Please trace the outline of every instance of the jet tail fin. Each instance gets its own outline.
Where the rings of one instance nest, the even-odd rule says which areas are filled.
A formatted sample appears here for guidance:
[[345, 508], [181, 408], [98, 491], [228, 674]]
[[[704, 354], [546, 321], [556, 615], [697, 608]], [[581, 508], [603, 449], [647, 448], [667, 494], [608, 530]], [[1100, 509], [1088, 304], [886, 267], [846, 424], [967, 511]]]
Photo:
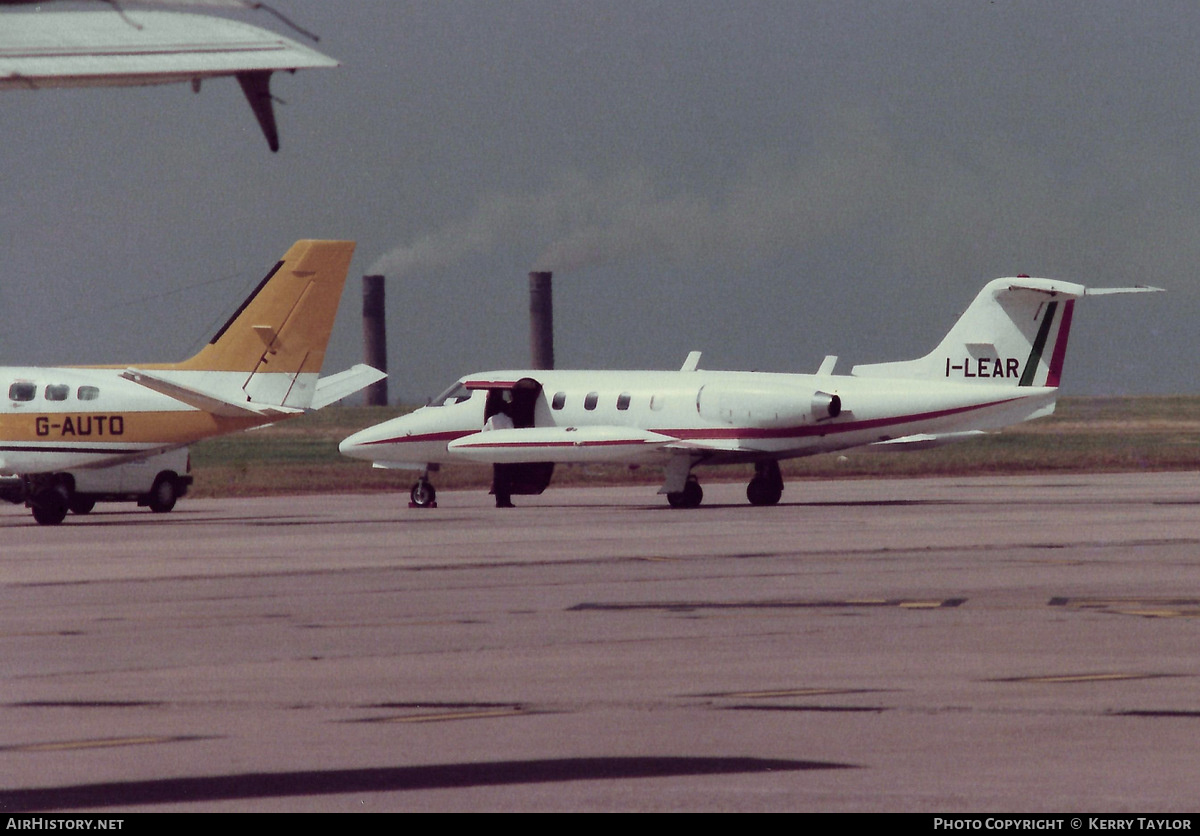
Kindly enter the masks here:
[[937, 347], [931, 353], [915, 360], [853, 366], [852, 376], [878, 378], [936, 379], [1020, 387], [1059, 387], [1075, 301], [1083, 296], [1139, 292], [1155, 292], [1162, 289], [1149, 287], [1113, 288], [1087, 288], [1078, 284], [1022, 276], [995, 280], [987, 284]]

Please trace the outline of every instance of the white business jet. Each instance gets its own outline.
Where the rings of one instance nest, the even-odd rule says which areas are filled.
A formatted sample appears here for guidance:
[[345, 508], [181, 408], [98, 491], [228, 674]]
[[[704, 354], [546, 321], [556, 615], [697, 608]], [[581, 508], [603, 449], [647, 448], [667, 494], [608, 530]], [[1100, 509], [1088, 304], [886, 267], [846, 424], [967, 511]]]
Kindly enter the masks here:
[[298, 241], [202, 350], [183, 363], [104, 367], [0, 367], [0, 476], [20, 477], [15, 491], [6, 486], [2, 498], [27, 504], [40, 524], [59, 524], [72, 504], [76, 472], [146, 459], [208, 437], [274, 423], [332, 403], [386, 376], [365, 364], [322, 379], [319, 375], [355, 245], [348, 241]]
[[[853, 366], [850, 375], [833, 375], [836, 357], [827, 357], [815, 374], [783, 374], [700, 370], [698, 352], [693, 352], [679, 371], [494, 371], [465, 376], [427, 407], [351, 435], [340, 444], [342, 454], [372, 461], [379, 467], [419, 469], [422, 473], [410, 495], [415, 506], [431, 505], [436, 495], [427, 473], [446, 461], [493, 463], [497, 504], [507, 504], [508, 494], [539, 494], [547, 487], [555, 464], [595, 462], [661, 465], [666, 471], [661, 491], [673, 507], [697, 507], [704, 495], [692, 469], [701, 464], [753, 463], [756, 471], [746, 490], [751, 505], [775, 505], [783, 492], [779, 460], [867, 445], [922, 447], [949, 442], [1049, 414], [1054, 410], [1075, 301], [1087, 295], [1155, 291], [1148, 287], [1089, 289], [1077, 284], [1021, 276], [990, 281], [933, 352], [917, 360]], [[512, 428], [488, 429], [485, 424], [499, 412], [511, 419]]]

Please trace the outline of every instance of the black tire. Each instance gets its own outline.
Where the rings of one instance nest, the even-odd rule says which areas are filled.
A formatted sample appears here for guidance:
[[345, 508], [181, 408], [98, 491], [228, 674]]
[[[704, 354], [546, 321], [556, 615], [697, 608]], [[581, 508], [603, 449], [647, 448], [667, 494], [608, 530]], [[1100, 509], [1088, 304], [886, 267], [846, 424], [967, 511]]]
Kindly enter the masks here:
[[436, 491], [432, 483], [425, 479], [421, 479], [416, 482], [412, 488], [410, 494], [410, 498], [413, 505], [417, 507], [429, 507], [433, 505], [436, 499]]
[[667, 494], [669, 504], [674, 508], [694, 508], [699, 506], [703, 499], [703, 491], [697, 479], [693, 476], [689, 476], [683, 490], [679, 492], [671, 492]]
[[31, 500], [31, 510], [36, 521], [42, 525], [57, 525], [62, 523], [68, 512], [69, 497], [66, 489], [61, 486], [55, 486], [38, 491]]
[[75, 514], [82, 515], [90, 513], [94, 508], [96, 504], [96, 500], [89, 497], [85, 497], [76, 495], [71, 497], [68, 503], [70, 511]]
[[782, 485], [765, 478], [756, 477], [749, 482], [746, 493], [748, 501], [754, 506], [768, 506], [777, 504], [781, 498], [782, 490]]
[[147, 505], [153, 513], [168, 513], [174, 508], [178, 498], [179, 491], [173, 475], [163, 474], [158, 477], [147, 496]]

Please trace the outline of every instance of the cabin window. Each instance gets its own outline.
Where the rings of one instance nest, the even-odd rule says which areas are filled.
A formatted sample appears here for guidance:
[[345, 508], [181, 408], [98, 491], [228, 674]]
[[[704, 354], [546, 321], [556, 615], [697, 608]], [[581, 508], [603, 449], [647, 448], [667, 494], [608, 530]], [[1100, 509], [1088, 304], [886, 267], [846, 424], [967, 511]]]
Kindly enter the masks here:
[[31, 401], [35, 398], [37, 386], [34, 383], [26, 381], [18, 381], [11, 384], [9, 390], [9, 399], [13, 401]]
[[46, 386], [44, 394], [47, 401], [64, 401], [68, 398], [70, 391], [70, 387], [65, 384], [54, 384]]
[[566, 392], [558, 392], [554, 394], [551, 405], [553, 410], [560, 410], [564, 408], [566, 401]]
[[631, 395], [628, 393], [623, 393], [618, 396], [616, 405], [618, 410], [624, 411], [629, 409], [631, 399]]
[[84, 386], [78, 387], [76, 395], [78, 400], [85, 401], [94, 400], [98, 398], [99, 391], [96, 386]]
[[598, 401], [598, 392], [590, 392], [585, 396], [584, 403], [585, 410], [593, 410], [596, 408]]
[[650, 403], [650, 409], [654, 411], [661, 411], [665, 404], [665, 399], [662, 395], [656, 394], [651, 396]]

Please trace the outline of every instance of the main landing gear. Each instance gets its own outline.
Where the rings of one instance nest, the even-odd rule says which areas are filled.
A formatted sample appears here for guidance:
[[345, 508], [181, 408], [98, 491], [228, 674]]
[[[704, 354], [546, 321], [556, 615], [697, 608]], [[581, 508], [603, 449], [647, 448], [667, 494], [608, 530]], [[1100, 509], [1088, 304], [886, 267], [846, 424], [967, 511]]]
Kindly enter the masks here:
[[751, 505], [762, 506], [774, 505], [779, 502], [783, 489], [783, 482], [778, 462], [774, 460], [755, 463], [755, 475], [747, 485], [747, 498]]
[[703, 499], [703, 491], [696, 476], [688, 475], [683, 490], [676, 492], [667, 492], [667, 500], [672, 508], [694, 508], [699, 506]]
[[30, 490], [27, 503], [31, 509], [35, 520], [42, 525], [57, 525], [63, 522], [69, 510], [70, 493], [67, 487], [61, 483], [56, 481], [34, 485]]
[[421, 508], [433, 508], [437, 507], [436, 500], [436, 490], [426, 475], [422, 475], [414, 485], [411, 490], [410, 495], [410, 507]]

